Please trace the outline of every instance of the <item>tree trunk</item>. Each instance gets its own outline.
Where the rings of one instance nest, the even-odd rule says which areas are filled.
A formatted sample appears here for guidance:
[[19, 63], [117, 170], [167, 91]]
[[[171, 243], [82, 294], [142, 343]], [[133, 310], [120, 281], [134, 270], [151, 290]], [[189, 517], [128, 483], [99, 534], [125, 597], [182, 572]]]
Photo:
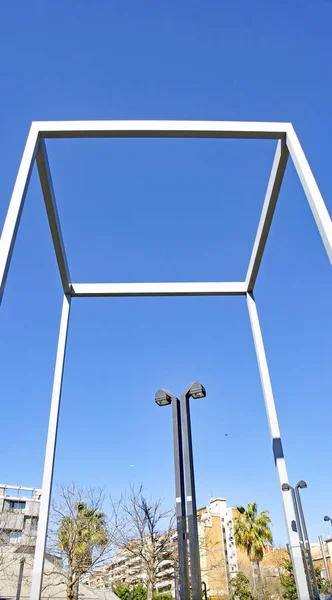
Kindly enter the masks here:
[[153, 585], [149, 580], [147, 588], [147, 600], [152, 600], [153, 590]]
[[260, 563], [258, 562], [256, 563], [257, 581], [257, 596], [258, 600], [262, 600], [264, 595], [263, 590], [263, 584], [261, 572]]
[[252, 575], [253, 581], [254, 592], [257, 599], [258, 600], [262, 600], [263, 596], [262, 584], [262, 580], [260, 568], [260, 564], [257, 562], [251, 562]]
[[79, 586], [79, 581], [78, 579], [74, 585], [73, 584], [74, 600], [78, 600]]
[[75, 600], [75, 594], [74, 589], [71, 577], [69, 580], [69, 577], [67, 581], [67, 585], [66, 592], [67, 600]]

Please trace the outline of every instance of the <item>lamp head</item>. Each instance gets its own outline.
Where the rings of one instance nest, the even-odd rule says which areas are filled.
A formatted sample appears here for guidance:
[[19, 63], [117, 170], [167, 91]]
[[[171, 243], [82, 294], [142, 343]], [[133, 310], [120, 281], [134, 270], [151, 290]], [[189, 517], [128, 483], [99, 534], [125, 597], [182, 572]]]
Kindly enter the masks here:
[[282, 491], [289, 491], [291, 488], [291, 486], [287, 483], [283, 483], [281, 487]]
[[191, 384], [188, 390], [187, 395], [192, 398], [197, 399], [206, 397], [206, 391], [203, 385], [200, 383], [196, 381]]
[[326, 521], [326, 522], [331, 520], [329, 516], [324, 516], [324, 521]]
[[301, 480], [300, 480], [297, 485], [296, 487], [301, 488], [299, 489], [303, 489], [307, 488], [307, 485], [305, 481]]
[[155, 397], [155, 401], [159, 406], [163, 406], [171, 404], [172, 400], [172, 395], [165, 389], [160, 389], [156, 392]]

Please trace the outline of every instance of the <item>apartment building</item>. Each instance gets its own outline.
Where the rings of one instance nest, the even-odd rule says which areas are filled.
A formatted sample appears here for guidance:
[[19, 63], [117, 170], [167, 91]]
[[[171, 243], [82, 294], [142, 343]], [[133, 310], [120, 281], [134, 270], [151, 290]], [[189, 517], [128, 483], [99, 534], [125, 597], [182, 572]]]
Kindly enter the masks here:
[[32, 568], [36, 539], [41, 496], [41, 490], [36, 488], [1, 484], [0, 491], [0, 597], [7, 598], [28, 596], [31, 579]]
[[[0, 489], [0, 600], [29, 600], [38, 521], [41, 497], [41, 490], [36, 488], [1, 484]], [[65, 575], [61, 575], [61, 559], [57, 556], [46, 553], [45, 558], [44, 576], [41, 600], [48, 600], [52, 599], [63, 600], [67, 599]], [[82, 586], [79, 590], [79, 599], [84, 600], [119, 600], [110, 589], [96, 590], [88, 589]]]
[[[311, 550], [314, 566], [319, 568], [322, 576], [323, 577], [332, 581], [332, 538], [328, 536], [328, 538], [324, 540], [322, 538], [322, 545], [318, 542], [312, 543], [310, 544]], [[325, 566], [325, 560], [327, 567], [327, 572]]]
[[[230, 578], [236, 575], [239, 570], [250, 570], [250, 564], [245, 554], [236, 547], [234, 539], [234, 518], [236, 514], [236, 509], [228, 507], [225, 498], [211, 498], [210, 503], [197, 511], [200, 548], [200, 556], [202, 580], [206, 586], [209, 597], [227, 598], [229, 593], [228, 583]], [[84, 584], [89, 587], [98, 589], [113, 588], [120, 584], [135, 585], [139, 583], [145, 583], [144, 570], [140, 557], [135, 556], [127, 549], [121, 549], [117, 554], [112, 562], [95, 571], [91, 576], [85, 578]], [[164, 560], [159, 566], [157, 576], [156, 591], [172, 594], [175, 598], [175, 574], [174, 567], [176, 562], [177, 548], [177, 534], [175, 531], [170, 542], [170, 549], [174, 555], [174, 560]]]
[[[121, 584], [136, 585], [140, 583], [146, 584], [146, 580], [145, 571], [140, 556], [135, 556], [128, 548], [122, 548], [117, 554], [112, 562], [95, 570], [93, 574], [84, 578], [82, 583], [91, 588], [100, 589], [112, 589]], [[157, 576], [156, 589], [161, 593], [169, 593], [175, 596], [175, 585], [174, 568], [177, 552], [177, 535], [175, 531], [167, 546], [167, 551], [170, 556], [174, 556], [175, 559], [165, 560], [160, 563], [157, 572]]]
[[239, 571], [246, 572], [250, 571], [250, 564], [247, 555], [240, 549], [236, 547], [234, 536], [234, 519], [237, 515], [237, 509], [228, 506], [225, 498], [217, 497], [219, 498], [211, 498], [208, 505], [198, 510], [198, 529], [200, 544], [200, 557], [202, 580], [206, 586], [209, 597], [228, 598], [229, 594], [229, 580], [236, 576]]
[[24, 546], [33, 547], [35, 544], [41, 496], [41, 490], [36, 488], [0, 484], [0, 537], [3, 542]]

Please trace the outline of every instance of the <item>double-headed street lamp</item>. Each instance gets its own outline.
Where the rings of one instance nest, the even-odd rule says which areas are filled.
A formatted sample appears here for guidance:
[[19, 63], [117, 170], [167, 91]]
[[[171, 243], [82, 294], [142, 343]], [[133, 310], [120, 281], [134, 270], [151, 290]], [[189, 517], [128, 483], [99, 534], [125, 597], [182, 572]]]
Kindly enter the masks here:
[[319, 600], [320, 597], [319, 592], [315, 570], [311, 552], [310, 544], [303, 510], [302, 503], [299, 490], [307, 488], [306, 481], [300, 480], [295, 487], [295, 493], [303, 529], [304, 539], [305, 545], [307, 549], [308, 558], [310, 566], [312, 573], [313, 585], [316, 598]]
[[[299, 532], [300, 543], [302, 542], [304, 566], [305, 568], [310, 596], [316, 598], [316, 600], [320, 600], [319, 592], [315, 570], [311, 552], [310, 544], [301, 499], [299, 490], [307, 488], [306, 481], [300, 480], [294, 488], [288, 484], [282, 484], [282, 490], [285, 491], [291, 490], [292, 494], [297, 524], [298, 534]], [[305, 552], [304, 550], [306, 550], [313, 583], [313, 590], [312, 587]]]
[[[172, 404], [173, 408], [173, 420], [174, 454], [176, 493], [176, 506], [178, 537], [180, 596], [181, 600], [189, 600], [188, 571], [188, 560], [186, 536], [186, 512], [185, 507], [187, 503], [187, 510], [189, 537], [190, 563], [191, 567], [192, 600], [202, 600], [202, 587], [200, 567], [196, 498], [194, 472], [192, 442], [190, 413], [189, 398], [199, 399], [206, 396], [206, 391], [203, 385], [198, 382], [193, 382], [181, 396], [182, 428], [181, 428], [180, 405], [178, 398], [164, 389], [158, 390], [155, 396], [156, 403], [161, 406]], [[185, 491], [183, 471], [183, 455], [184, 457], [186, 490], [187, 498], [185, 503]]]
[[166, 389], [161, 389], [156, 392], [155, 401], [159, 406], [164, 406], [172, 403], [173, 429], [174, 463], [175, 475], [176, 508], [177, 536], [179, 568], [179, 587], [181, 600], [189, 600], [188, 554], [187, 547], [186, 530], [187, 532], [186, 521], [185, 492], [184, 483], [183, 451], [182, 444], [180, 400]]
[[299, 538], [302, 556], [305, 572], [310, 599], [314, 600], [314, 596], [311, 583], [305, 551], [304, 541], [302, 529], [296, 497], [294, 487], [287, 483], [283, 483], [282, 486], [282, 491], [291, 491], [294, 508], [296, 522]]
[[[322, 554], [324, 562], [325, 570], [327, 579], [331, 582], [331, 578], [328, 566], [325, 552], [323, 539], [322, 536], [319, 536], [319, 540]], [[326, 522], [330, 522], [332, 526], [332, 518], [326, 515], [324, 517], [324, 521]]]

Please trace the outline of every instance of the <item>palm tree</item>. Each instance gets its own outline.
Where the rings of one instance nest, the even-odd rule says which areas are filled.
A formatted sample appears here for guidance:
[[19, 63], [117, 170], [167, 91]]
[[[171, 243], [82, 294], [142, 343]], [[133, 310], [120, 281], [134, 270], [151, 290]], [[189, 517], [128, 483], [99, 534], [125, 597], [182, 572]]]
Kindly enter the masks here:
[[235, 519], [235, 526], [234, 535], [236, 544], [245, 551], [252, 565], [253, 576], [257, 571], [257, 594], [260, 599], [262, 596], [262, 582], [260, 564], [264, 555], [264, 548], [267, 543], [272, 543], [273, 538], [270, 526], [271, 520], [266, 509], [257, 514], [257, 503], [255, 502], [248, 505], [246, 510], [243, 506], [236, 508], [239, 514]]
[[57, 532], [58, 542], [58, 547], [64, 554], [66, 558], [68, 566], [67, 583], [67, 599], [72, 600], [78, 597], [78, 588], [79, 578], [90, 569], [98, 557], [101, 556], [109, 541], [105, 515], [95, 507], [89, 508], [86, 502], [76, 502], [70, 515], [61, 518], [59, 524], [59, 528]]

